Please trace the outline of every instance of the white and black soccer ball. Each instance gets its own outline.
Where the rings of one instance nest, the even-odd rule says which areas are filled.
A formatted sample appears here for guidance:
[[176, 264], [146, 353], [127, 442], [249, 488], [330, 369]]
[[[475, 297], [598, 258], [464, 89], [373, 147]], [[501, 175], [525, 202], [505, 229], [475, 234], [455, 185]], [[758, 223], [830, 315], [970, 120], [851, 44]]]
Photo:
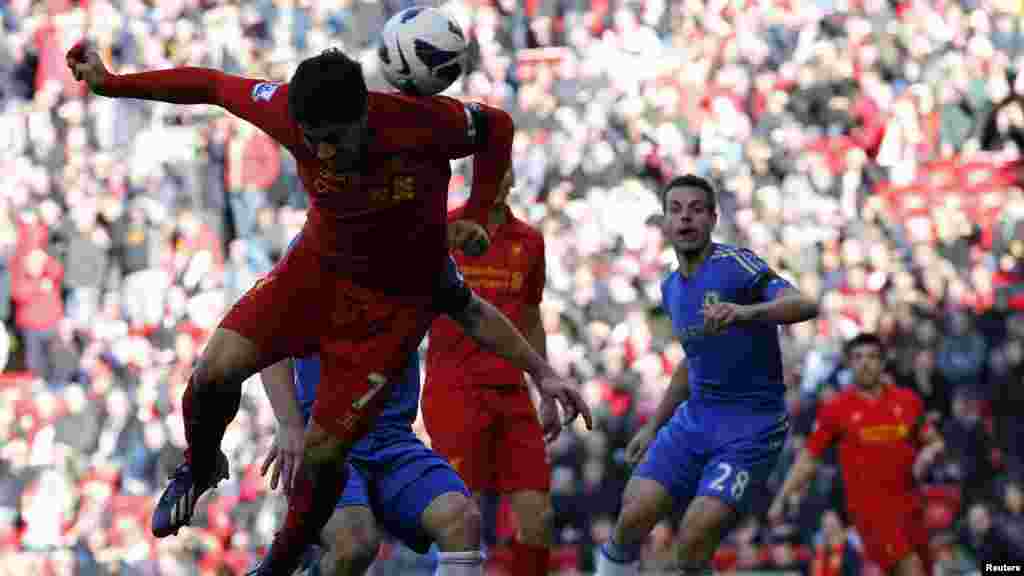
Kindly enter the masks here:
[[425, 96], [437, 94], [449, 87], [463, 71], [468, 43], [464, 33], [456, 21], [440, 10], [428, 7], [410, 7], [396, 14], [388, 20], [381, 31], [377, 53], [382, 72], [388, 82], [397, 89], [407, 94]]

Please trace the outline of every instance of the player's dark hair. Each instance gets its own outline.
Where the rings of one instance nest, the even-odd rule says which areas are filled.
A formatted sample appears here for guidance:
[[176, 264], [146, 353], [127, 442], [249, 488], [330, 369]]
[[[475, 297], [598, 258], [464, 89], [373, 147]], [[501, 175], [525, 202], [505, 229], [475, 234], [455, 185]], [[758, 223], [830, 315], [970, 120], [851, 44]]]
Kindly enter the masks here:
[[673, 178], [661, 191], [661, 202], [664, 210], [666, 210], [666, 204], [669, 192], [674, 188], [687, 187], [691, 187], [701, 189], [705, 194], [705, 200], [709, 209], [713, 212], [717, 210], [716, 192], [709, 180], [693, 174], [687, 174]]
[[367, 109], [368, 93], [361, 64], [337, 49], [329, 49], [316, 56], [307, 59], [301, 62], [293, 75], [289, 85], [289, 112], [293, 120], [301, 124], [312, 126], [334, 123], [351, 123], [361, 118]]
[[876, 334], [864, 332], [859, 334], [855, 337], [847, 342], [844, 348], [844, 354], [847, 356], [855, 349], [861, 346], [870, 345], [877, 346], [880, 350], [884, 350], [884, 346], [882, 340]]

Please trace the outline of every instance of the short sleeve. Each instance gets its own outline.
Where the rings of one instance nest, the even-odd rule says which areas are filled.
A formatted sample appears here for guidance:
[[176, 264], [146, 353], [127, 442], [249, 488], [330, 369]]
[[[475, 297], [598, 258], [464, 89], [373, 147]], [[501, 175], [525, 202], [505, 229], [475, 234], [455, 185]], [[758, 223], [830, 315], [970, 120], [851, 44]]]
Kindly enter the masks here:
[[782, 292], [794, 286], [777, 274], [764, 260], [748, 249], [737, 249], [736, 256], [743, 281], [744, 291], [748, 294], [749, 302], [754, 303], [765, 302], [773, 300]]
[[288, 95], [288, 85], [264, 80], [244, 78], [225, 74], [221, 76], [218, 88], [218, 97], [220, 105], [229, 112], [261, 129], [278, 142], [294, 152], [297, 146], [301, 145], [301, 136], [296, 125], [289, 114]]
[[828, 448], [837, 441], [841, 428], [841, 422], [840, 418], [842, 407], [840, 399], [833, 399], [823, 404], [818, 411], [812, 432], [805, 445], [808, 451], [815, 457], [821, 457]]

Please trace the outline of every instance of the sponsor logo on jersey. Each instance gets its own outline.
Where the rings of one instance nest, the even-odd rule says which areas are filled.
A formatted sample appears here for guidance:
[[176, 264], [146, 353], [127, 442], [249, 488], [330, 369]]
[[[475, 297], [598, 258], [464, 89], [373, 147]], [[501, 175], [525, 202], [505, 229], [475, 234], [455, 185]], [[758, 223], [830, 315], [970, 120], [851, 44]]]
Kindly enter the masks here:
[[269, 102], [280, 85], [276, 83], [259, 83], [254, 86], [251, 93], [252, 99], [256, 102], [262, 101]]
[[909, 427], [904, 424], [896, 425], [880, 425], [865, 427], [860, 430], [860, 437], [863, 442], [868, 443], [884, 443], [898, 441], [905, 439], [909, 433]]

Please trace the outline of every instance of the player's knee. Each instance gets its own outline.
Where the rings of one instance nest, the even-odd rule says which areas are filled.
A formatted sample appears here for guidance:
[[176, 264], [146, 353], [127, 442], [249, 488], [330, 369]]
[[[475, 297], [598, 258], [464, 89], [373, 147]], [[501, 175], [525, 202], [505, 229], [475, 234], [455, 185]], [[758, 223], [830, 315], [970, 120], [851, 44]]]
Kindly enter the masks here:
[[691, 504], [684, 516], [678, 541], [680, 559], [684, 566], [701, 567], [708, 563], [735, 516], [733, 509], [730, 505], [716, 498], [698, 497]]
[[347, 530], [337, 533], [329, 549], [330, 562], [326, 563], [330, 568], [323, 573], [332, 576], [350, 576], [363, 574], [377, 557], [381, 543], [379, 534], [371, 527], [361, 526], [351, 526]]
[[438, 544], [442, 551], [458, 551], [475, 550], [479, 548], [482, 525], [482, 515], [476, 503], [473, 499], [460, 495], [461, 497], [451, 499], [443, 515], [438, 537]]
[[659, 507], [653, 497], [644, 492], [627, 491], [624, 496], [616, 530], [618, 537], [623, 540], [619, 543], [626, 544], [644, 539], [657, 522], [660, 515]]

